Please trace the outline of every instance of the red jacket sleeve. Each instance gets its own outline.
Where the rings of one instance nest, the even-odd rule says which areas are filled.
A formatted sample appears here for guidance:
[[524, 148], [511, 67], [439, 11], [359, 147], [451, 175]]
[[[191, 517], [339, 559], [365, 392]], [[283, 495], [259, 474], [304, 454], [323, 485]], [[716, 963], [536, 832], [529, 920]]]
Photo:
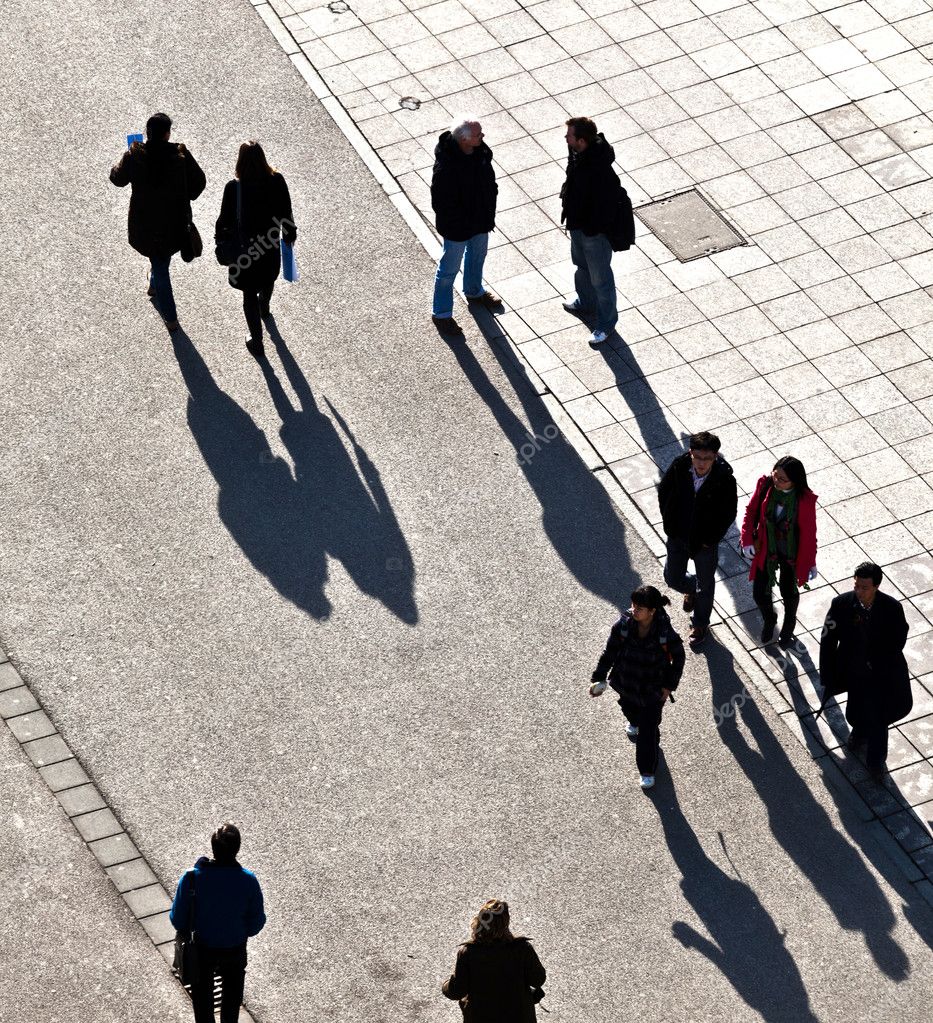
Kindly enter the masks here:
[[741, 546], [752, 546], [755, 542], [755, 536], [759, 521], [761, 500], [763, 489], [767, 484], [769, 477], [763, 476], [759, 478], [752, 496], [747, 504], [741, 529]]

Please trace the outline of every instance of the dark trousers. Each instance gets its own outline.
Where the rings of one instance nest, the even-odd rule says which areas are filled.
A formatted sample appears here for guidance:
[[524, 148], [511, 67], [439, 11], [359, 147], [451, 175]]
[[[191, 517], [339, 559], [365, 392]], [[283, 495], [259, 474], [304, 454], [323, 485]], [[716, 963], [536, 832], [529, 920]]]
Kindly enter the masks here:
[[[793, 634], [797, 621], [796, 616], [799, 603], [799, 594], [797, 586], [795, 567], [780, 557], [778, 571], [779, 589], [784, 602], [784, 619], [780, 631], [782, 636], [789, 637]], [[766, 567], [758, 572], [753, 582], [753, 598], [765, 621], [776, 621], [776, 616], [768, 573]]]
[[215, 973], [221, 977], [222, 993], [220, 1019], [222, 1023], [237, 1023], [240, 1008], [243, 998], [247, 953], [245, 944], [232, 948], [214, 948], [198, 946], [198, 974], [192, 985], [192, 998], [196, 1023], [214, 1023], [213, 978]]
[[150, 257], [151, 268], [150, 282], [159, 311], [165, 320], [170, 323], [177, 320], [177, 314], [170, 274], [171, 255], [164, 257]]
[[[715, 586], [715, 573], [718, 567], [718, 545], [702, 548], [692, 555], [686, 541], [676, 537], [666, 537], [667, 555], [664, 571], [664, 577], [666, 584], [677, 592], [696, 595], [692, 623], [696, 627], [708, 627], [713, 607]], [[692, 575], [687, 573], [688, 561], [693, 558], [696, 574]]]
[[245, 318], [250, 331], [251, 340], [255, 342], [261, 342], [263, 335], [261, 319], [263, 315], [268, 315], [270, 303], [274, 288], [274, 283], [258, 291], [243, 290], [243, 309]]
[[643, 775], [655, 775], [658, 765], [660, 742], [660, 726], [664, 702], [659, 699], [648, 698], [644, 701], [622, 693], [618, 701], [628, 721], [639, 728], [639, 733], [635, 743], [636, 751], [636, 762], [639, 773]]

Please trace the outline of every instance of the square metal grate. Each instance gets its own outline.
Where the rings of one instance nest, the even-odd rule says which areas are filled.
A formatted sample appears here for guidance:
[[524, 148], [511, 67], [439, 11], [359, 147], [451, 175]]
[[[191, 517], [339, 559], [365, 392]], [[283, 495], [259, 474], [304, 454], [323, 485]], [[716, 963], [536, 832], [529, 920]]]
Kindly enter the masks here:
[[746, 244], [746, 240], [731, 227], [696, 190], [691, 190], [636, 208], [634, 212], [662, 243], [674, 253], [681, 263]]

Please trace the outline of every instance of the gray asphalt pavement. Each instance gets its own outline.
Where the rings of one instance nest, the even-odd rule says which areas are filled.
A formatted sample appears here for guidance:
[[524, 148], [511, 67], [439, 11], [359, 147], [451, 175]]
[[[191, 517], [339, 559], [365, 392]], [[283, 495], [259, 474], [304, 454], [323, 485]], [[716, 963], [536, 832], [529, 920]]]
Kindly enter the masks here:
[[[0, 508], [0, 632], [12, 657], [166, 885], [203, 852], [215, 822], [230, 816], [245, 832], [241, 858], [265, 884], [269, 926], [251, 945], [246, 1000], [259, 1022], [459, 1019], [437, 992], [475, 908], [493, 894], [511, 901], [516, 928], [531, 935], [548, 970], [550, 1019], [589, 1023], [648, 1016], [670, 1022], [924, 1019], [931, 985], [930, 916], [855, 817], [840, 812], [815, 767], [768, 708], [750, 700], [717, 730], [712, 711], [742, 690], [743, 678], [721, 646], [693, 658], [663, 726], [665, 761], [654, 796], [643, 796], [618, 707], [586, 696], [586, 681], [614, 616], [651, 560], [592, 475], [559, 437], [521, 466], [515, 452], [551, 422], [543, 405], [502, 354], [471, 326], [466, 343], [445, 344], [428, 323], [432, 265], [245, 0], [68, 5], [56, 0], [11, 10], [0, 77], [11, 131], [0, 153], [5, 180], [2, 321], [3, 486]], [[246, 354], [240, 305], [211, 257], [172, 269], [183, 332], [173, 343], [145, 299], [143, 262], [124, 242], [127, 195], [106, 182], [123, 136], [164, 107], [209, 176], [194, 217], [208, 240], [240, 139], [258, 136], [289, 179], [297, 215], [302, 282], [273, 299], [279, 334], [262, 369]], [[20, 933], [38, 928], [59, 936], [61, 984], [89, 953], [94, 932], [68, 929], [53, 904], [14, 899], [8, 913]], [[171, 1007], [178, 1001], [153, 979], [165, 966], [141, 936], [127, 943], [127, 972]], [[82, 887], [87, 915], [106, 919], [112, 899], [101, 878]], [[17, 1013], [27, 1023], [50, 1018], [37, 993]]]

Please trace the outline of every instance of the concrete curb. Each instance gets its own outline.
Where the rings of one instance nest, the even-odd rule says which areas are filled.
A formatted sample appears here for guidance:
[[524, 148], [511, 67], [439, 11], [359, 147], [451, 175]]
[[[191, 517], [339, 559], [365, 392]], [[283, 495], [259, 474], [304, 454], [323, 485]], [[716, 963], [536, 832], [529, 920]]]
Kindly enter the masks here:
[[[733, 629], [730, 618], [723, 619], [726, 646], [758, 694], [787, 722], [789, 731], [823, 768], [823, 776], [841, 803], [869, 823], [876, 842], [928, 904], [933, 908], [933, 879], [928, 878], [918, 856], [903, 847], [849, 779], [833, 765], [818, 737], [811, 733], [794, 709], [788, 706], [761, 666], [752, 658]], [[274, 0], [250, 0], [252, 6], [363, 161], [432, 259], [439, 258], [440, 244], [431, 228], [337, 98], [322, 79], [274, 8]], [[663, 561], [665, 546], [642, 510], [629, 496], [617, 474], [589, 442], [556, 397], [542, 381], [503, 326], [491, 316], [494, 326], [477, 316], [486, 337], [503, 345], [544, 403], [553, 420], [590, 470], [594, 472], [619, 510], [656, 558]], [[920, 849], [927, 872], [933, 856], [932, 845]]]
[[[4, 652], [0, 649], [0, 715], [16, 739], [25, 755], [36, 769], [128, 908], [168, 964], [173, 962], [175, 931], [168, 918], [172, 899], [143, 855], [51, 719], [45, 712], [29, 686]], [[238, 1023], [254, 1023], [254, 1018], [243, 1008]]]

